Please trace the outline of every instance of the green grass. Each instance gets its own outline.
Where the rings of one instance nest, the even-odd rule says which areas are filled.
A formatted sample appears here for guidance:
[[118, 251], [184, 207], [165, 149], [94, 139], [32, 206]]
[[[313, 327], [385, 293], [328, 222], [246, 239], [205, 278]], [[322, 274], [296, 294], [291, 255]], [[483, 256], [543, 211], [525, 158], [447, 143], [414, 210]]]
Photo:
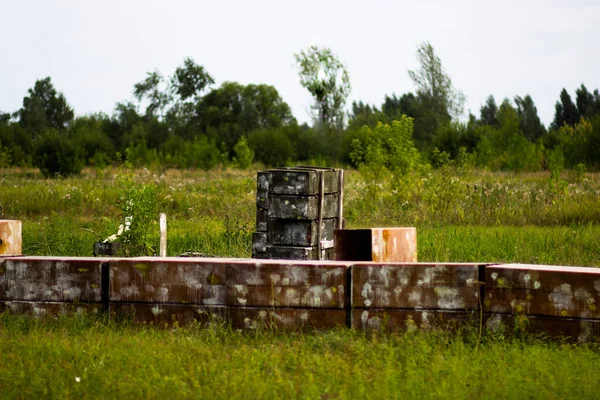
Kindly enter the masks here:
[[[508, 398], [573, 399], [597, 398], [600, 376], [594, 372], [600, 360], [598, 344], [576, 345], [527, 337], [484, 336], [480, 344], [470, 328], [458, 333], [418, 332], [367, 334], [351, 330], [320, 332], [238, 332], [222, 327], [203, 329], [197, 327], [161, 329], [92, 318], [39, 319], [4, 315], [0, 317], [0, 398], [305, 398], [309, 399], [400, 398]], [[349, 228], [376, 226], [417, 226], [419, 261], [476, 262], [510, 262], [600, 266], [600, 174], [590, 174], [578, 182], [566, 172], [557, 190], [545, 174], [507, 174], [476, 171], [453, 182], [445, 181], [435, 172], [411, 186], [405, 196], [383, 192], [378, 199], [364, 198], [364, 183], [355, 171], [346, 174], [346, 216]], [[112, 169], [103, 171], [87, 170], [79, 177], [60, 180], [45, 180], [34, 170], [4, 170], [0, 176], [0, 200], [7, 218], [22, 219], [24, 254], [36, 255], [90, 256], [93, 242], [116, 232], [119, 221], [120, 176], [133, 174], [137, 181], [158, 184], [160, 209], [168, 215], [169, 232], [168, 253], [173, 256], [189, 250], [220, 256], [248, 257], [255, 216], [255, 171], [160, 171]], [[158, 243], [158, 226], [154, 239]]]
[[532, 339], [501, 339], [487, 336], [478, 348], [469, 334], [451, 334], [439, 332], [388, 333], [371, 335], [349, 330], [340, 330], [317, 333], [283, 333], [273, 332], [242, 333], [219, 327], [208, 329], [183, 328], [168, 330], [119, 324], [79, 317], [44, 321], [3, 315], [0, 324], [0, 397], [5, 398], [211, 398], [219, 399], [278, 398], [284, 399], [428, 398], [507, 398], [574, 399], [597, 398], [600, 376], [594, 372], [600, 360], [600, 353], [595, 345], [573, 345]]

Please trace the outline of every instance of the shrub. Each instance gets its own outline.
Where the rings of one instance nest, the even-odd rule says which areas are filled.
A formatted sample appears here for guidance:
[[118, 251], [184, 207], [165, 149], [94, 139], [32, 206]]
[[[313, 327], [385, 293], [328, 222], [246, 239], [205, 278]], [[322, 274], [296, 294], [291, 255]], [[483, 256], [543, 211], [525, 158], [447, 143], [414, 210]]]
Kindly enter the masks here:
[[39, 137], [36, 141], [34, 149], [34, 166], [38, 167], [45, 177], [67, 176], [79, 174], [84, 164], [80, 150], [71, 139], [55, 130], [48, 130]]

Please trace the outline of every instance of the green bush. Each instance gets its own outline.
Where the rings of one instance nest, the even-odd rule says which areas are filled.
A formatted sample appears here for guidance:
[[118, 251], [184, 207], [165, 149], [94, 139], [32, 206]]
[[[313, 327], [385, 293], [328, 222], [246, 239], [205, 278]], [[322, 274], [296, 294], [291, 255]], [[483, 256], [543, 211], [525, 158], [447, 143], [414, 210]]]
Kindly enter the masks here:
[[70, 138], [54, 130], [49, 130], [44, 133], [36, 140], [34, 150], [34, 166], [39, 168], [42, 173], [45, 177], [67, 176], [79, 174], [84, 164], [80, 149], [76, 145]]

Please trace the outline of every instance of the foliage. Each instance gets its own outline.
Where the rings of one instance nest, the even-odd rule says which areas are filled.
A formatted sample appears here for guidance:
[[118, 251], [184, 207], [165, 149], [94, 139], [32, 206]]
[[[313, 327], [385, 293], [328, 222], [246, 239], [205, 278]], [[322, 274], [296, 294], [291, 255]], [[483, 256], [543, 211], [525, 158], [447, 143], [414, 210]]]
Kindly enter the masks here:
[[33, 163], [37, 166], [45, 177], [52, 178], [59, 176], [67, 176], [79, 174], [84, 164], [81, 154], [76, 144], [65, 135], [55, 130], [48, 130], [37, 138], [35, 143]]
[[[420, 154], [414, 146], [412, 137], [413, 129], [413, 120], [409, 117], [403, 116], [398, 120], [393, 121], [391, 125], [378, 123], [374, 130], [365, 125], [361, 130], [362, 139], [354, 139], [350, 156], [352, 160], [357, 166], [367, 185], [367, 193], [372, 200], [377, 200], [380, 192], [391, 190], [401, 198], [406, 198], [406, 190], [409, 185], [407, 178], [409, 174], [418, 168], [420, 161]], [[390, 186], [389, 190], [384, 184], [389, 176]]]
[[254, 152], [248, 145], [247, 139], [245, 137], [241, 137], [234, 147], [235, 156], [233, 160], [236, 165], [240, 168], [244, 169], [248, 168], [251, 164], [254, 158]]
[[157, 230], [158, 210], [158, 196], [159, 190], [156, 184], [135, 183], [131, 177], [124, 176], [121, 183], [123, 188], [118, 200], [121, 212], [121, 221], [123, 229], [122, 234], [118, 239], [122, 244], [121, 252], [122, 250], [126, 256], [146, 256], [155, 254], [156, 235], [152, 230]]
[[50, 76], [41, 80], [37, 80], [33, 88], [28, 89], [28, 96], [24, 97], [22, 108], [18, 111], [19, 121], [25, 130], [34, 135], [38, 135], [47, 130], [52, 129], [60, 131], [66, 129], [74, 116], [74, 112], [69, 106], [64, 95], [57, 92], [52, 83]]
[[440, 58], [436, 55], [432, 45], [428, 42], [422, 42], [417, 49], [417, 57], [419, 64], [419, 70], [409, 70], [409, 75], [417, 89], [417, 93], [420, 103], [420, 116], [416, 138], [422, 141], [428, 141], [434, 135], [438, 128], [448, 123], [452, 117], [458, 117], [463, 111], [465, 97], [460, 91], [453, 87], [451, 79], [444, 69]]
[[350, 93], [351, 88], [349, 75], [345, 66], [333, 52], [330, 48], [313, 45], [295, 55], [301, 85], [306, 88], [314, 99], [315, 103], [312, 107], [315, 118], [325, 130], [334, 129], [341, 130], [344, 122], [344, 107], [346, 100]]

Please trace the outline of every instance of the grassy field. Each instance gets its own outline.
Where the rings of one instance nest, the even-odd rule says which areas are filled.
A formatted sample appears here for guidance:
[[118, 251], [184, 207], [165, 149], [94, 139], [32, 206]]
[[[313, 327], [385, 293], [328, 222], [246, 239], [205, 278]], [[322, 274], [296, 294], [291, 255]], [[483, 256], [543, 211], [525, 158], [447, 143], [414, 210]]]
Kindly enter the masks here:
[[596, 399], [600, 378], [594, 370], [600, 361], [600, 351], [596, 345], [571, 345], [532, 339], [509, 339], [486, 337], [478, 348], [469, 333], [414, 332], [367, 335], [349, 330], [330, 331], [321, 333], [283, 333], [273, 332], [241, 333], [218, 327], [211, 329], [161, 329], [116, 325], [100, 320], [81, 318], [42, 321], [4, 316], [0, 325], [0, 395], [4, 398], [136, 398], [295, 399], [388, 399], [483, 398], [506, 399]]
[[[538, 398], [575, 399], [597, 398], [600, 378], [594, 371], [600, 360], [598, 344], [575, 345], [529, 337], [484, 336], [480, 343], [473, 327], [458, 333], [419, 332], [368, 334], [347, 330], [324, 332], [237, 332], [221, 326], [203, 330], [195, 327], [163, 329], [117, 323], [90, 316], [42, 320], [5, 315], [0, 317], [0, 398], [305, 398], [309, 399], [366, 398]], [[471, 171], [468, 175], [445, 177], [435, 172], [417, 181], [403, 194], [382, 192], [375, 197], [366, 196], [368, 183], [352, 170], [346, 176], [346, 215], [348, 227], [391, 226], [417, 226], [420, 261], [470, 261], [535, 263], [600, 266], [600, 174], [575, 175], [568, 173], [554, 180], [541, 173], [520, 175]], [[91, 256], [93, 242], [114, 233], [122, 220], [119, 204], [125, 191], [122, 176], [133, 177], [138, 184], [157, 184], [159, 209], [167, 213], [169, 224], [169, 256], [193, 250], [211, 255], [248, 257], [255, 216], [255, 171], [134, 171], [116, 168], [107, 170], [86, 170], [81, 177], [46, 181], [34, 170], [4, 170], [0, 175], [0, 201], [6, 217], [23, 220], [24, 254]], [[158, 224], [152, 230], [151, 241], [158, 243]]]

